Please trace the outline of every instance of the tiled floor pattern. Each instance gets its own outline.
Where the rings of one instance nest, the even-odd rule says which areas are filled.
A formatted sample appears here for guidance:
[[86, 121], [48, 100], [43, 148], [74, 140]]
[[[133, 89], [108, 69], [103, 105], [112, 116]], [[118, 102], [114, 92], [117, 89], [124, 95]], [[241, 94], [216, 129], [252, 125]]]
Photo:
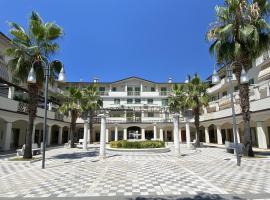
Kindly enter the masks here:
[[211, 148], [200, 148], [196, 150], [189, 150], [181, 146], [182, 157], [180, 159], [173, 157], [171, 152], [160, 154], [131, 154], [117, 155], [109, 153], [107, 158], [103, 160], [99, 158], [97, 149], [93, 148], [87, 152], [76, 149], [63, 149], [65, 148], [54, 149], [47, 152], [46, 169], [41, 171], [41, 161], [30, 164], [16, 162], [0, 161], [0, 197], [70, 197], [93, 196], [146, 196], [150, 195], [154, 196], [159, 195], [195, 195], [200, 193], [217, 194], [269, 194], [270, 198], [270, 159], [243, 159], [242, 166], [237, 168], [234, 155], [225, 153], [223, 149]]

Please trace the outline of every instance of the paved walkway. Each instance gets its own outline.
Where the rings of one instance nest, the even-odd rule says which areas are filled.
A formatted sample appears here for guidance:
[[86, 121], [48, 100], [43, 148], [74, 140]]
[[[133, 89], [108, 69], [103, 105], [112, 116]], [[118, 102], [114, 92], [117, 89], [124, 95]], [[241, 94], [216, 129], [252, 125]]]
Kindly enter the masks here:
[[106, 159], [100, 160], [98, 156], [98, 149], [94, 146], [87, 152], [77, 149], [70, 149], [58, 148], [47, 151], [46, 169], [42, 170], [40, 161], [31, 164], [18, 161], [6, 161], [0, 158], [0, 197], [30, 198], [39, 197], [46, 197], [49, 199], [60, 197], [70, 198], [83, 197], [93, 197], [93, 199], [143, 199], [147, 197], [154, 199], [158, 196], [162, 199], [172, 199], [179, 197], [206, 199], [231, 199], [233, 196], [241, 198], [264, 199], [270, 198], [270, 158], [243, 159], [241, 167], [237, 167], [234, 155], [225, 153], [224, 149], [214, 148], [199, 148], [195, 150], [187, 150], [184, 145], [181, 145], [182, 156], [180, 159], [173, 157], [171, 152], [159, 154], [132, 154], [130, 153], [118, 155], [114, 153], [109, 153]]

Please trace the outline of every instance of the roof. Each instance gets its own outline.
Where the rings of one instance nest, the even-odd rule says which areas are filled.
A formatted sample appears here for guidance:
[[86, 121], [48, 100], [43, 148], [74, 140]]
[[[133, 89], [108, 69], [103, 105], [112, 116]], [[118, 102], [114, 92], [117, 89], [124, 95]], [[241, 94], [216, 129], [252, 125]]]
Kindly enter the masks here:
[[[98, 84], [113, 84], [122, 82], [127, 81], [132, 79], [136, 79], [140, 81], [148, 82], [154, 84], [170, 84], [167, 82], [156, 82], [152, 81], [142, 78], [135, 76], [131, 76], [129, 77], [115, 81], [109, 82], [98, 82]], [[95, 82], [68, 82], [66, 83], [83, 84], [91, 84]], [[181, 82], [172, 82], [172, 84], [184, 84]]]
[[0, 32], [0, 35], [8, 41], [10, 42], [11, 40], [9, 37], [4, 34], [5, 33]]

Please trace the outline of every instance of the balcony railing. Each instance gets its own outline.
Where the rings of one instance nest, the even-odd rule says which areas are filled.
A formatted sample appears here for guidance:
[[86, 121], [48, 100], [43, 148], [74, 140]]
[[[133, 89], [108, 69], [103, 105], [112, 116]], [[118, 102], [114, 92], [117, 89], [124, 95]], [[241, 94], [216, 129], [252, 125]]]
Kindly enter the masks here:
[[127, 117], [126, 120], [127, 123], [140, 122], [142, 121], [141, 117], [134, 117], [136, 118], [132, 117]]
[[99, 91], [98, 94], [100, 96], [108, 96], [109, 92], [108, 94], [108, 91]]
[[171, 93], [168, 91], [161, 91], [160, 94], [160, 96], [167, 96]]
[[141, 92], [139, 91], [128, 91], [127, 94], [127, 96], [140, 96]]

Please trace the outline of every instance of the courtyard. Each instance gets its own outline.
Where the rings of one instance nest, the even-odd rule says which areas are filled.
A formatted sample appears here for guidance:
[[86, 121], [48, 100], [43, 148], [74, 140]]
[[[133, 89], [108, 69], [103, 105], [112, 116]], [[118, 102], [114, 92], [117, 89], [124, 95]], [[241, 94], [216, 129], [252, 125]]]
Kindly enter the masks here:
[[227, 153], [221, 148], [205, 147], [192, 150], [186, 148], [184, 144], [181, 144], [181, 158], [172, 157], [172, 151], [167, 153], [122, 153], [120, 154], [107, 152], [107, 159], [99, 159], [98, 145], [93, 145], [86, 151], [79, 149], [71, 149], [60, 147], [51, 148], [47, 151], [46, 168], [41, 170], [41, 160], [31, 163], [23, 161], [9, 161], [7, 157], [2, 156], [0, 162], [0, 194], [1, 198], [27, 198], [25, 199], [38, 198], [52, 199], [61, 197], [64, 199], [72, 198], [109, 199], [172, 199], [181, 198], [216, 199], [270, 199], [270, 168], [270, 156], [261, 156], [254, 158], [243, 158], [241, 167], [236, 167], [235, 155]]

